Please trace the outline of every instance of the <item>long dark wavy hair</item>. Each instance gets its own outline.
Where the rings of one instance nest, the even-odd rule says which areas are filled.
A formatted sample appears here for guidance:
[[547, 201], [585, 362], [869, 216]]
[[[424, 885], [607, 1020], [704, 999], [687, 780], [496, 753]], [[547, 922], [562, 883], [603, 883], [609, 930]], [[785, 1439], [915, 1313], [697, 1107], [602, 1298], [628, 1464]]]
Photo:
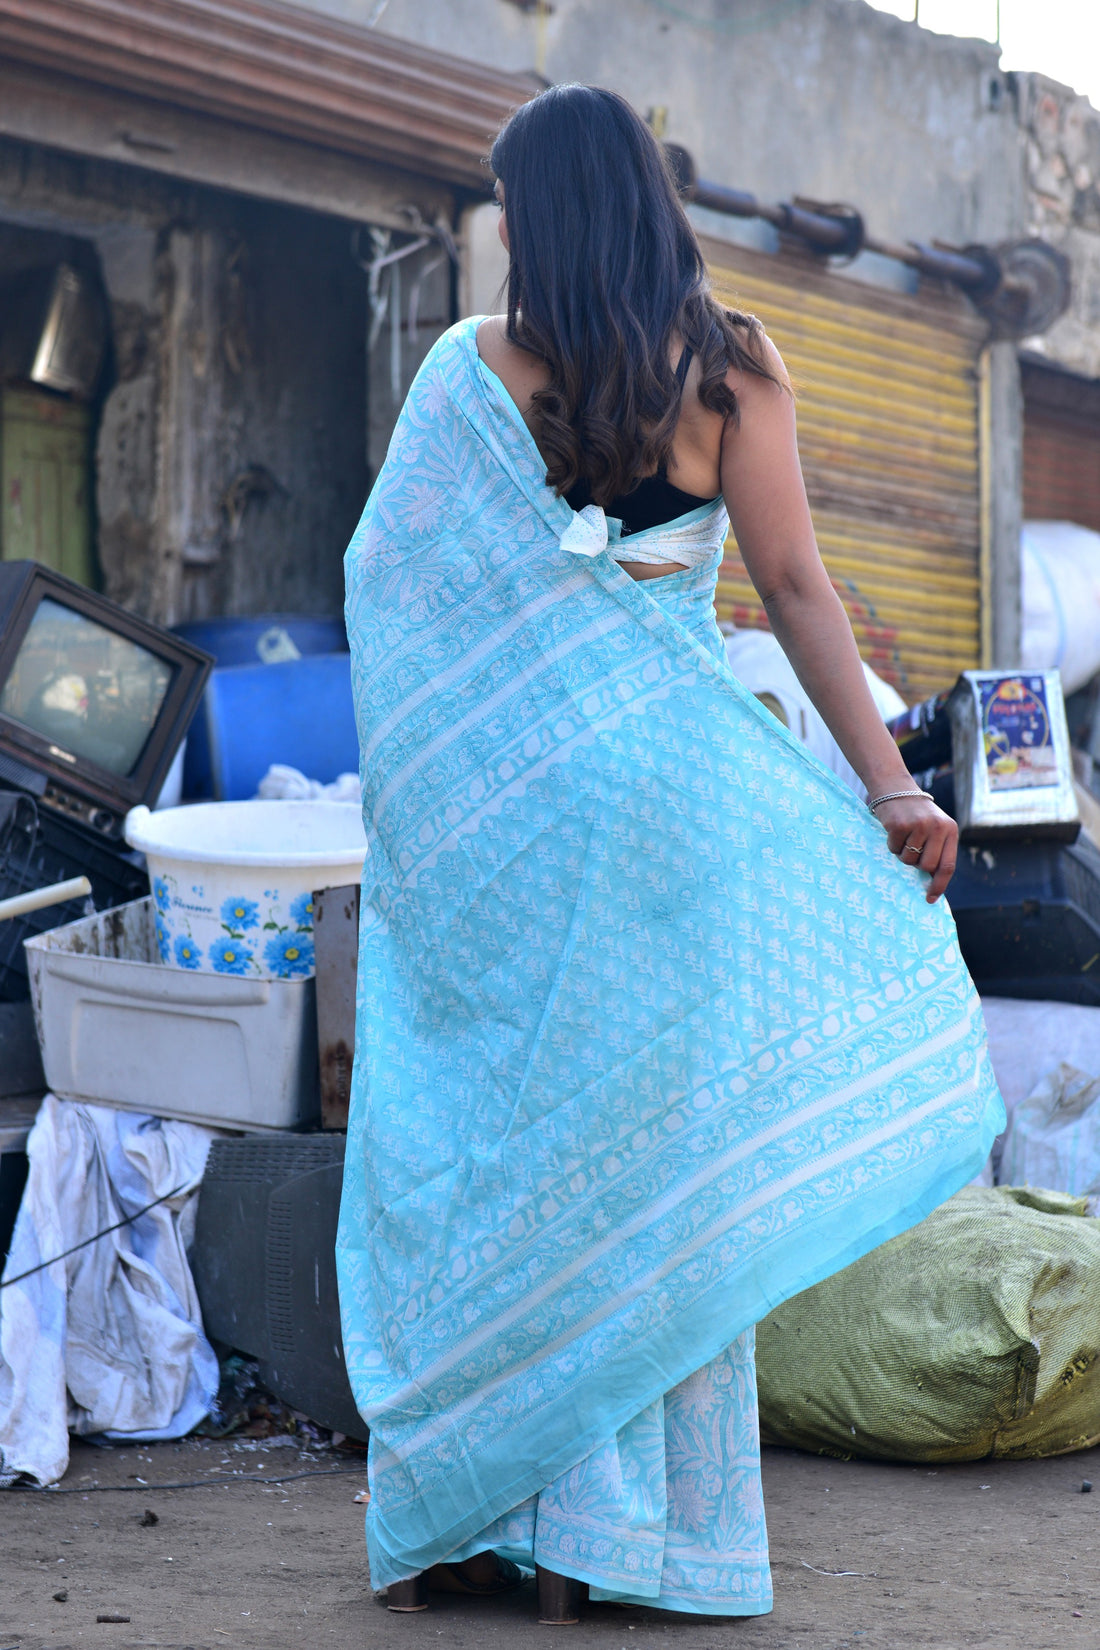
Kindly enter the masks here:
[[724, 380], [731, 365], [774, 380], [763, 352], [763, 332], [757, 319], [722, 307], [710, 293], [705, 265], [662, 147], [624, 98], [602, 88], [569, 83], [548, 89], [511, 115], [490, 151], [490, 166], [503, 185], [510, 251], [506, 336], [549, 368], [549, 383], [533, 396], [531, 425], [547, 464], [547, 483], [561, 495], [583, 478], [595, 503], [606, 505], [669, 461], [682, 395], [671, 360], [674, 335], [690, 348], [699, 364], [698, 400], [723, 418], [738, 420], [737, 399]]

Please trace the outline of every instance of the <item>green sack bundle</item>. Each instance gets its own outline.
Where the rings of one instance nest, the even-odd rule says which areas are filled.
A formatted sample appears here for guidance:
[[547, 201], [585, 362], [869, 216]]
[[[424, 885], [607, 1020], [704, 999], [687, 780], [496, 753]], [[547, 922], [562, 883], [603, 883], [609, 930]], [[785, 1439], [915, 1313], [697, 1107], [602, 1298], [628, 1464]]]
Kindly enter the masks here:
[[777, 1309], [757, 1327], [757, 1365], [763, 1441], [836, 1456], [929, 1462], [1052, 1456], [1100, 1443], [1100, 1219], [1088, 1217], [1084, 1199], [1027, 1188], [966, 1188], [917, 1226]]

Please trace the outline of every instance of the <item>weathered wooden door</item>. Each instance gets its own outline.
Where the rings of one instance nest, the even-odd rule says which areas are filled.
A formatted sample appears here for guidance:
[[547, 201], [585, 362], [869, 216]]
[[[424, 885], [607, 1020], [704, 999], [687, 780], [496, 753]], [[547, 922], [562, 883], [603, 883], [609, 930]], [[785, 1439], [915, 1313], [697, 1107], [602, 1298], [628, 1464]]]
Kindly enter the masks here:
[[0, 390], [0, 555], [4, 560], [34, 559], [83, 584], [94, 583], [91, 508], [91, 411], [86, 405], [36, 389], [9, 386]]

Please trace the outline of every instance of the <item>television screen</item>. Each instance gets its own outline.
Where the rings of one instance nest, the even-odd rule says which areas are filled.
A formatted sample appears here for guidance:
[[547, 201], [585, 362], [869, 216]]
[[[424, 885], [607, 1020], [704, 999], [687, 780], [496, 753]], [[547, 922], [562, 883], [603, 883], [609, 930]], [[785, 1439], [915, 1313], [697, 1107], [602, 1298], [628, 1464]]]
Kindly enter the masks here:
[[127, 777], [136, 766], [163, 705], [173, 676], [173, 666], [138, 644], [53, 599], [43, 598], [38, 604], [0, 696], [0, 711], [72, 756], [95, 764], [118, 777]]

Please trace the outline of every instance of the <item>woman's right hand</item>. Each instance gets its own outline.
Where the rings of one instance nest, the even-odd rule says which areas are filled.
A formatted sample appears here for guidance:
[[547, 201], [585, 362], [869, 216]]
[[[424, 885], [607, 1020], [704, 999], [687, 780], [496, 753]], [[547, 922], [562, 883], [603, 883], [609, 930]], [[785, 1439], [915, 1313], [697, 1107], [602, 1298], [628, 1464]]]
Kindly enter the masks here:
[[958, 825], [929, 798], [915, 793], [880, 804], [875, 810], [875, 816], [886, 830], [889, 850], [905, 863], [928, 873], [931, 879], [925, 895], [928, 903], [935, 903], [945, 892], [957, 864]]

